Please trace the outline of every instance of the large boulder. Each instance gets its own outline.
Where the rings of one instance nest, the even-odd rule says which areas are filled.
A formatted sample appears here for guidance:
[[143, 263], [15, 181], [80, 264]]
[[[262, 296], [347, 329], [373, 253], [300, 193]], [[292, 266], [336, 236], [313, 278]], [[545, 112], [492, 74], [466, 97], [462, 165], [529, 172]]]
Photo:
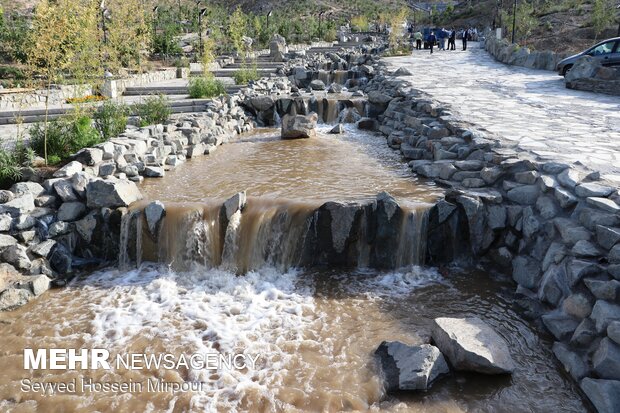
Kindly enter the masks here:
[[432, 338], [435, 344], [448, 359], [453, 367], [457, 370], [471, 371], [489, 374], [497, 374], [512, 373], [515, 368], [514, 362], [510, 354], [506, 341], [482, 320], [476, 317], [466, 318], [443, 318], [435, 318], [432, 328]]
[[274, 34], [269, 44], [270, 54], [270, 58], [274, 61], [284, 61], [284, 56], [288, 51], [285, 38], [278, 34]]
[[375, 356], [377, 357], [384, 377], [386, 390], [390, 392], [402, 390], [427, 390], [436, 379], [442, 375], [449, 373], [449, 368], [443, 356], [437, 347], [428, 344], [424, 344], [419, 346], [411, 346], [398, 342], [388, 342], [384, 341], [375, 352]]
[[285, 115], [282, 119], [281, 137], [284, 139], [311, 138], [316, 136], [316, 132], [318, 117], [317, 113], [312, 113], [309, 115]]
[[595, 76], [597, 72], [602, 66], [600, 61], [590, 56], [583, 56], [577, 60], [571, 70], [566, 74], [565, 78], [565, 82], [569, 83], [578, 79], [591, 78]]
[[105, 207], [112, 208], [129, 206], [132, 203], [142, 199], [142, 195], [134, 182], [127, 180], [96, 180], [88, 184], [86, 189], [87, 205], [90, 208], [100, 208]]
[[620, 381], [612, 380], [601, 380], [589, 378], [584, 378], [581, 382], [581, 388], [588, 397], [599, 413], [613, 413], [618, 412], [620, 404]]

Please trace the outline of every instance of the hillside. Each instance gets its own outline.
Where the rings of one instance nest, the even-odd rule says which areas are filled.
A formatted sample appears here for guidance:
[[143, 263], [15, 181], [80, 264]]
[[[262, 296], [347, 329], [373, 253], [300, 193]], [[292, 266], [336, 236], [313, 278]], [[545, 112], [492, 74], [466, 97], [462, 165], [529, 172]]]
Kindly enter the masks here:
[[[579, 51], [593, 44], [598, 40], [617, 36], [618, 24], [614, 17], [616, 0], [598, 0], [602, 7], [604, 28], [597, 34], [593, 24], [595, 19], [594, 0], [531, 0], [528, 7], [520, 0], [517, 16], [517, 39], [519, 43], [538, 50], [550, 50], [567, 53]], [[505, 36], [510, 37], [512, 32], [513, 1], [509, 0], [473, 0], [464, 2], [451, 13], [444, 13], [439, 19], [440, 23], [450, 27], [467, 27], [490, 28], [495, 24], [504, 28]], [[503, 4], [502, 9], [497, 7]]]

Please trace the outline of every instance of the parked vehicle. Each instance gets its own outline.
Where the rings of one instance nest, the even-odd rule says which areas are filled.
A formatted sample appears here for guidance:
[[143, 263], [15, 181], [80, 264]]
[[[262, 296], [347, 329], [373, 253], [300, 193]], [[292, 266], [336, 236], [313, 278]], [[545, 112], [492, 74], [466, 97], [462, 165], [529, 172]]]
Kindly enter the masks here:
[[556, 68], [556, 70], [560, 76], [565, 76], [579, 58], [586, 55], [591, 56], [600, 61], [605, 66], [609, 66], [620, 65], [620, 37], [608, 39], [603, 41], [582, 52], [566, 58], [559, 62]]

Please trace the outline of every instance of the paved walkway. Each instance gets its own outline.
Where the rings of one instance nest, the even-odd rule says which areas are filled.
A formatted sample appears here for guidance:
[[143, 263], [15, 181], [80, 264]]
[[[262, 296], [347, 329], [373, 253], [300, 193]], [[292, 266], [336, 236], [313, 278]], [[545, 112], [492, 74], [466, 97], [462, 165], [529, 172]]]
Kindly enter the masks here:
[[503, 138], [506, 145], [513, 146], [529, 151], [541, 159], [550, 159], [571, 163], [579, 161], [588, 168], [602, 172], [604, 178], [620, 183], [620, 97], [610, 96], [566, 89], [562, 78], [553, 72], [536, 70], [504, 65], [496, 61], [476, 43], [470, 43], [469, 51], [437, 51], [432, 55], [427, 51], [416, 51], [412, 56], [385, 58], [392, 70], [402, 66], [409, 68], [416, 75], [402, 78], [412, 82], [414, 87], [425, 92], [441, 103], [450, 104], [453, 113], [461, 115], [467, 120]]

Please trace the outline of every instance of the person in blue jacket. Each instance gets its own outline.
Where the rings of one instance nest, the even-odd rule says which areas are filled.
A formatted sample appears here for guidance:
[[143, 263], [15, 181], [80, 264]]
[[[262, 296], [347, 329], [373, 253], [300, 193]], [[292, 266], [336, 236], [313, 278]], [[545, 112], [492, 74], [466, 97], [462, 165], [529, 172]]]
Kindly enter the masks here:
[[433, 51], [436, 40], [437, 42], [437, 37], [436, 37], [434, 32], [432, 31], [429, 37], [428, 41], [430, 49], [430, 53], [433, 54]]

